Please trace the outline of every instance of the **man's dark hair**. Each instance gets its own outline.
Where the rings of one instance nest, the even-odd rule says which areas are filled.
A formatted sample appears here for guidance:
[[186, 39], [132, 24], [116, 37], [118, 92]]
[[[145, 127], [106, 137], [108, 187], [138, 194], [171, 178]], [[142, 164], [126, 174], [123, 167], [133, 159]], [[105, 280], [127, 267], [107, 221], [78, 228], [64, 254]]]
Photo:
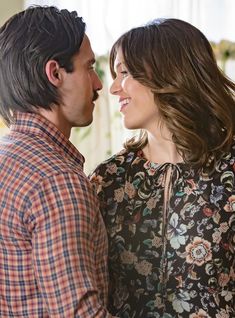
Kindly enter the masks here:
[[85, 29], [85, 24], [80, 16], [79, 18], [76, 11], [70, 12], [64, 9], [62, 10], [52, 6], [33, 6], [11, 17], [0, 29], [0, 114], [8, 125], [13, 121], [13, 115], [15, 111], [26, 112], [35, 112], [38, 108], [51, 109], [52, 104], [59, 104], [60, 97], [56, 88], [48, 79], [45, 70], [45, 66], [48, 61], [52, 59], [57, 61], [67, 72], [72, 72], [73, 68], [72, 57], [78, 52], [84, 37]]

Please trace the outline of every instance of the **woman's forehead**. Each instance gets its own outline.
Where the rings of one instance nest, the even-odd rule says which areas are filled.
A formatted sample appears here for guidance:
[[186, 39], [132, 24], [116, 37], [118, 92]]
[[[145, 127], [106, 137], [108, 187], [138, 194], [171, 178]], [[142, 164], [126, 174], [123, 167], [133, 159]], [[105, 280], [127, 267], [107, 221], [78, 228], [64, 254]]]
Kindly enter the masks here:
[[122, 65], [125, 64], [124, 58], [123, 55], [121, 48], [118, 48], [116, 52], [116, 56], [114, 62], [114, 68], [116, 69]]

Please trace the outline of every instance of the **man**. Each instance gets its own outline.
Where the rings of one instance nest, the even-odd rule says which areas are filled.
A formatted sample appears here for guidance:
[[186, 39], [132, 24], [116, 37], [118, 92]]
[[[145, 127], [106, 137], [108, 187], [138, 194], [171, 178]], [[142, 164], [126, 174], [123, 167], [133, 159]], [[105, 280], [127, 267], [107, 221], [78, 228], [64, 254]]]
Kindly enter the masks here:
[[0, 114], [10, 127], [10, 133], [1, 140], [0, 147], [0, 317], [67, 317], [112, 317], [105, 308], [107, 291], [107, 270], [106, 266], [107, 242], [104, 226], [99, 213], [97, 200], [87, 179], [82, 170], [84, 158], [69, 141], [71, 128], [89, 125], [92, 121], [94, 102], [98, 96], [97, 91], [101, 89], [102, 85], [93, 67], [95, 60], [88, 37], [85, 33], [85, 24], [76, 12], [71, 12], [53, 7], [32, 7], [13, 16], [0, 28]]

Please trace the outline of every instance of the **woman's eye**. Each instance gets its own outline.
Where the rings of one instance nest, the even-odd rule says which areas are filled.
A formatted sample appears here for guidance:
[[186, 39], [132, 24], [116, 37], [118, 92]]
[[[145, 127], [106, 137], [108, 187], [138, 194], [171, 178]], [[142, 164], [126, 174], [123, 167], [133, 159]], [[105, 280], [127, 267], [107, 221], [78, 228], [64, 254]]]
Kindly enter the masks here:
[[120, 72], [122, 75], [122, 77], [124, 77], [128, 75], [128, 72], [126, 71], [122, 71]]

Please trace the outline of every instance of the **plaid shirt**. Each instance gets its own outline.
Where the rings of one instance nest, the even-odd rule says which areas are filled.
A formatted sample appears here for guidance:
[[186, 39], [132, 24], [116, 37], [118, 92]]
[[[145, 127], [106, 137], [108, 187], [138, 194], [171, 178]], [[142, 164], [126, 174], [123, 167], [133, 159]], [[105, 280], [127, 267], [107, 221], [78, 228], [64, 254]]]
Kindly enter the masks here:
[[18, 113], [15, 125], [12, 126], [9, 135], [1, 139], [0, 147], [0, 318], [11, 317], [64, 317], [68, 318], [77, 317], [111, 317], [103, 306], [106, 306], [107, 284], [108, 279], [106, 266], [107, 248], [107, 241], [105, 228], [98, 209], [98, 204], [90, 184], [82, 170], [84, 158], [62, 133], [48, 121], [39, 115]]

